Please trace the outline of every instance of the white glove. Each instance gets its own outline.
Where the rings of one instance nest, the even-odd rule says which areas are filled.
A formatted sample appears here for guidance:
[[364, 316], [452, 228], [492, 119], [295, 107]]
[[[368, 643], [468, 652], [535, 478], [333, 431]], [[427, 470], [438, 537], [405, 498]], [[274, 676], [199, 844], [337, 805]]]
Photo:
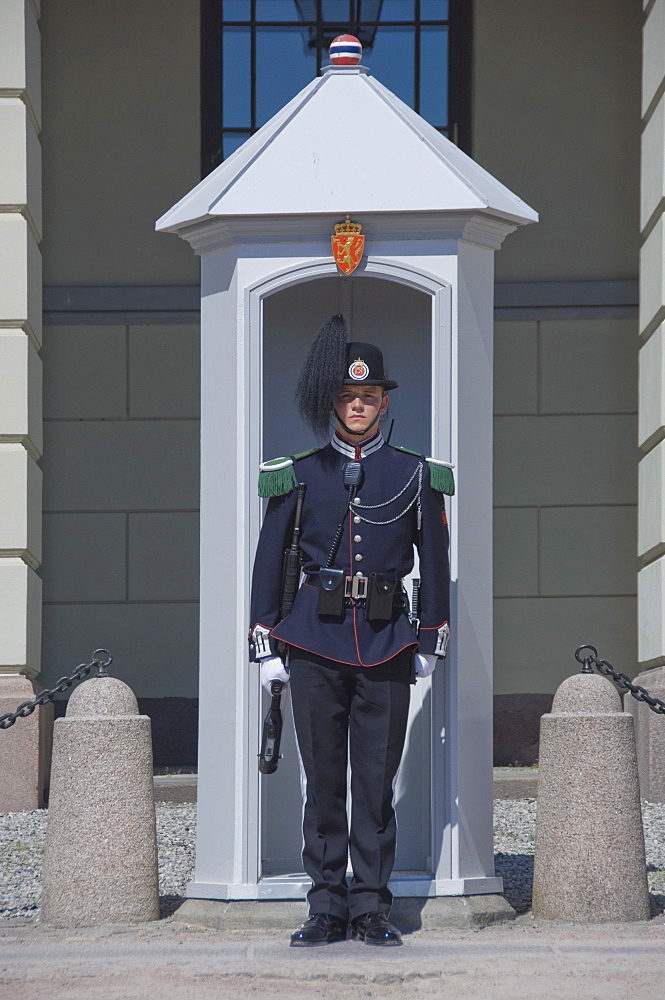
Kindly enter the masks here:
[[423, 678], [430, 676], [433, 672], [437, 664], [439, 658], [433, 654], [426, 654], [416, 653], [415, 664], [415, 669], [416, 677]]
[[261, 684], [266, 691], [271, 695], [271, 685], [273, 681], [279, 680], [285, 684], [289, 684], [289, 674], [285, 668], [284, 664], [280, 657], [276, 656], [271, 656], [261, 660], [260, 670]]

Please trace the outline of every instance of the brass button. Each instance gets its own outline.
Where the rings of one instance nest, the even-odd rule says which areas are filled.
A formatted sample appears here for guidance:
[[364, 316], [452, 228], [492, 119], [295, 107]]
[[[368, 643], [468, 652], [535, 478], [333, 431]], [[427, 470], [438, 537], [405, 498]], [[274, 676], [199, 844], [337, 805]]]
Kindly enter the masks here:
[[354, 540], [355, 543], [358, 543], [362, 541], [362, 536], [357, 534], [358, 535], [355, 535], [353, 540]]
[[360, 504], [361, 502], [361, 498], [358, 496], [354, 498], [353, 502], [356, 504]]
[[354, 523], [358, 524], [361, 523], [361, 517], [357, 515], [353, 517]]
[[359, 553], [357, 553], [354, 558], [355, 558], [355, 561], [359, 562], [363, 560], [363, 555]]

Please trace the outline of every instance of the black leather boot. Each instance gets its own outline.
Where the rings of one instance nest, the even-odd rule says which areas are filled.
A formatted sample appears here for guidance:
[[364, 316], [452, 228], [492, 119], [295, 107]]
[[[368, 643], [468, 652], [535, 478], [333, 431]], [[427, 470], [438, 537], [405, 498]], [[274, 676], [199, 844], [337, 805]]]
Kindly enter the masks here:
[[402, 944], [400, 932], [389, 922], [387, 916], [380, 912], [368, 912], [351, 920], [353, 936], [365, 941], [366, 945], [395, 946]]
[[325, 913], [316, 913], [310, 915], [306, 922], [291, 935], [290, 945], [297, 947], [306, 947], [326, 944], [346, 939], [347, 922], [341, 918]]

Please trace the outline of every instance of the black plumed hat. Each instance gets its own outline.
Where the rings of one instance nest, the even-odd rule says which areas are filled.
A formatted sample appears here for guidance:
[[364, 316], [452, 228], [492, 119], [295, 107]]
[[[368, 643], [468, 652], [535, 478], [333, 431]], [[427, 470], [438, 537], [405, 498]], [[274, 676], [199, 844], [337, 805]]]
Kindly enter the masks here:
[[345, 371], [343, 380], [343, 384], [362, 384], [380, 386], [386, 389], [393, 389], [398, 387], [398, 382], [385, 378], [383, 356], [380, 349], [372, 344], [360, 342], [352, 342], [346, 345]]
[[300, 414], [319, 436], [324, 437], [329, 433], [331, 419], [339, 393], [345, 384], [361, 384], [381, 386], [387, 389], [397, 388], [398, 383], [385, 377], [382, 353], [377, 346], [359, 342], [348, 343], [348, 325], [340, 313], [329, 319], [321, 328], [311, 344], [297, 383], [295, 396]]

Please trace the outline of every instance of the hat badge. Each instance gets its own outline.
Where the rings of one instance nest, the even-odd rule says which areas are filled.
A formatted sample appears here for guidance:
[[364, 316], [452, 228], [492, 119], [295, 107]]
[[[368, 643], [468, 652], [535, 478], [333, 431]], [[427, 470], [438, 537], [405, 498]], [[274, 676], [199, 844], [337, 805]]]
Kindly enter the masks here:
[[365, 361], [359, 358], [358, 358], [349, 367], [348, 371], [351, 378], [357, 381], [365, 380], [369, 375], [369, 368]]

